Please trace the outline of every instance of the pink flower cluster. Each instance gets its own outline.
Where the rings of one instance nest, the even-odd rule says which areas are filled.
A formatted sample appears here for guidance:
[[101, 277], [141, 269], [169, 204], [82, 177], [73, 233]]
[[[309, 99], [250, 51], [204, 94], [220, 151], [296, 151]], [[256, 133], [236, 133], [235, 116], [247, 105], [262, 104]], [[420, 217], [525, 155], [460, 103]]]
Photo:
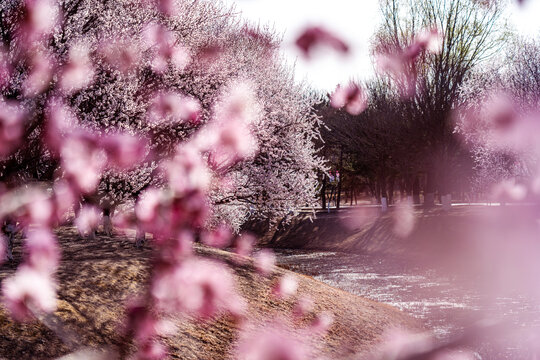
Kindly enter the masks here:
[[426, 29], [418, 33], [407, 47], [403, 48], [398, 48], [385, 44], [380, 44], [381, 51], [377, 55], [377, 64], [380, 71], [390, 76], [397, 84], [402, 96], [406, 98], [412, 96], [416, 93], [417, 79], [417, 71], [415, 63], [419, 56], [426, 52], [436, 54], [441, 51], [444, 39], [443, 35], [436, 27], [430, 29]]

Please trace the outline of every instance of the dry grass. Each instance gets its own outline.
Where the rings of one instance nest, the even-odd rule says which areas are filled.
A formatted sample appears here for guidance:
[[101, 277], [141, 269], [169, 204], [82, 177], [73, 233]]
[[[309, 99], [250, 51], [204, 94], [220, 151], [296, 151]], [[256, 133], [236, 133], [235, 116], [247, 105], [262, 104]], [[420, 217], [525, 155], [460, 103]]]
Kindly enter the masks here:
[[[115, 348], [125, 341], [120, 332], [125, 301], [143, 288], [148, 276], [148, 261], [151, 255], [151, 248], [137, 249], [126, 236], [107, 237], [99, 236], [93, 241], [81, 239], [73, 228], [65, 227], [57, 231], [62, 250], [62, 260], [57, 276], [59, 287], [58, 311], [51, 317], [44, 319], [49, 326], [39, 322], [24, 324], [15, 323], [8, 318], [5, 309], [0, 306], [0, 356], [9, 359], [44, 359], [57, 357], [84, 346], [96, 348]], [[346, 358], [355, 353], [366, 351], [376, 343], [384, 329], [393, 326], [420, 329], [421, 325], [417, 321], [389, 306], [370, 301], [328, 286], [309, 277], [298, 275], [300, 281], [299, 296], [308, 295], [315, 300], [317, 311], [332, 311], [336, 320], [326, 336], [317, 340], [319, 351], [328, 358]], [[174, 319], [178, 326], [176, 334], [167, 339], [171, 358], [192, 359], [223, 359], [230, 358], [239, 325], [227, 316], [222, 316], [213, 321], [202, 324], [189, 319]], [[277, 317], [288, 317], [295, 300], [279, 301], [271, 296], [270, 291], [273, 282], [288, 270], [277, 268], [271, 277], [265, 278], [255, 273], [250, 262], [238, 266], [235, 255], [219, 250], [197, 247], [200, 256], [216, 258], [229, 264], [234, 271], [239, 291], [249, 303], [248, 322], [258, 324]], [[21, 258], [20, 246], [18, 242], [14, 251], [15, 263], [0, 266], [0, 281], [13, 274]], [[314, 317], [311, 313], [300, 323], [294, 325], [301, 329]]]

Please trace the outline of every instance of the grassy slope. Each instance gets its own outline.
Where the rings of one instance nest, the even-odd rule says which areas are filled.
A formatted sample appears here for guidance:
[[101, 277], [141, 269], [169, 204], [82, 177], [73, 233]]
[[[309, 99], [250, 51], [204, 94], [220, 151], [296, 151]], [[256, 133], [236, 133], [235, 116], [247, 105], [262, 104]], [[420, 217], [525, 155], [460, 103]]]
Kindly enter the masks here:
[[[73, 228], [60, 228], [58, 234], [62, 249], [61, 266], [57, 274], [59, 282], [59, 294], [58, 309], [54, 316], [46, 321], [51, 325], [60, 318], [65, 332], [62, 342], [56, 333], [40, 323], [19, 324], [10, 321], [4, 308], [0, 307], [0, 357], [11, 359], [41, 359], [59, 356], [81, 346], [101, 347], [108, 346], [113, 348], [124, 341], [119, 332], [125, 300], [143, 287], [147, 277], [148, 260], [151, 253], [151, 249], [137, 250], [127, 237], [110, 238], [99, 235], [95, 241], [81, 240]], [[392, 325], [418, 330], [422, 326], [415, 320], [389, 306], [371, 301], [328, 286], [309, 277], [299, 275], [300, 282], [299, 295], [308, 295], [315, 300], [317, 311], [327, 310], [333, 312], [336, 320], [327, 335], [317, 341], [319, 351], [328, 358], [335, 358], [365, 351], [375, 344], [384, 330]], [[179, 328], [176, 334], [166, 340], [171, 348], [171, 358], [194, 359], [222, 359], [231, 357], [232, 344], [236, 338], [238, 325], [225, 315], [213, 321], [202, 325], [193, 321], [176, 319]], [[249, 303], [248, 322], [259, 323], [280, 316], [287, 317], [295, 300], [278, 301], [270, 295], [270, 289], [276, 278], [288, 271], [277, 267], [270, 278], [264, 278], [255, 273], [251, 264], [239, 265], [234, 261], [234, 255], [218, 250], [198, 247], [199, 255], [215, 258], [228, 263], [234, 272], [240, 292]], [[12, 274], [22, 255], [18, 243], [14, 252], [15, 264], [5, 264], [0, 267], [0, 281]], [[300, 328], [306, 325], [312, 318], [313, 313], [295, 325]]]

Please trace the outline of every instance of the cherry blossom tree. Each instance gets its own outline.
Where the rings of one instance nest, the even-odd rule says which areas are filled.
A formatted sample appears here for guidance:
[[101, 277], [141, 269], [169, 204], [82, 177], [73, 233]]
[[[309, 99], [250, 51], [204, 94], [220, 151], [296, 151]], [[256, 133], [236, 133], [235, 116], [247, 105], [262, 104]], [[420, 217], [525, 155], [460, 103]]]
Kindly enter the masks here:
[[[29, 140], [13, 154], [2, 161], [2, 180], [15, 182], [19, 177], [51, 181], [60, 171], [75, 177], [81, 168], [73, 159], [59, 162], [55, 153], [63, 151], [38, 141], [45, 132], [50, 137], [62, 130], [64, 118], [69, 118], [90, 135], [66, 145], [65, 152], [86, 151], [91, 136], [107, 137], [101, 146], [115, 162], [114, 166], [105, 166], [97, 151], [92, 157], [93, 176], [85, 177], [89, 188], [98, 183], [95, 199], [107, 208], [137, 198], [145, 188], [163, 184], [160, 166], [163, 159], [172, 154], [176, 145], [186, 140], [214, 117], [214, 104], [237, 84], [243, 84], [254, 92], [252, 121], [249, 127], [256, 136], [252, 144], [235, 144], [259, 149], [246, 156], [248, 161], [219, 164], [212, 170], [227, 175], [228, 186], [219, 186], [212, 192], [216, 221], [230, 221], [236, 229], [250, 213], [262, 217], [278, 217], [313, 202], [316, 183], [314, 172], [322, 164], [311, 141], [317, 137], [318, 120], [312, 113], [313, 100], [306, 93], [305, 87], [294, 84], [291, 69], [284, 65], [277, 52], [278, 37], [271, 31], [242, 24], [222, 4], [196, 3], [189, 1], [174, 1], [175, 14], [162, 13], [149, 2], [120, 1], [113, 6], [97, 1], [62, 2], [62, 16], [47, 25], [51, 40], [40, 48], [9, 39], [18, 29], [10, 29], [8, 20], [3, 24], [5, 58], [15, 57], [22, 47], [31, 47], [29, 61], [14, 68], [2, 67], [13, 73], [3, 92], [13, 98], [23, 97], [38, 114], [20, 129]], [[7, 19], [17, 16], [17, 1], [9, 1], [1, 8]], [[6, 150], [13, 145], [13, 140], [5, 139]], [[232, 141], [244, 141], [246, 137], [239, 136]]]

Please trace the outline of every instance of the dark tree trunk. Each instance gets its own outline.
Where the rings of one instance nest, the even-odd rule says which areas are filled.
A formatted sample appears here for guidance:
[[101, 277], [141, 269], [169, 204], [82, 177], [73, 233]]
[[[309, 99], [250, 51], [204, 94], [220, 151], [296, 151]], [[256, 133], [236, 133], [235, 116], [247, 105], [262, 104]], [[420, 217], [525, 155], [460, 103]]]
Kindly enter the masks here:
[[337, 194], [336, 209], [340, 208], [341, 197], [343, 178], [342, 164], [343, 162], [343, 151], [341, 148], [340, 153], [340, 157], [338, 171], [339, 175], [337, 187]]
[[321, 195], [321, 202], [322, 208], [324, 211], [327, 207], [326, 200], [326, 186], [327, 180], [325, 174], [322, 174], [322, 178]]
[[416, 175], [413, 182], [412, 187], [413, 200], [414, 204], [420, 204], [420, 184], [419, 177], [420, 176]]

